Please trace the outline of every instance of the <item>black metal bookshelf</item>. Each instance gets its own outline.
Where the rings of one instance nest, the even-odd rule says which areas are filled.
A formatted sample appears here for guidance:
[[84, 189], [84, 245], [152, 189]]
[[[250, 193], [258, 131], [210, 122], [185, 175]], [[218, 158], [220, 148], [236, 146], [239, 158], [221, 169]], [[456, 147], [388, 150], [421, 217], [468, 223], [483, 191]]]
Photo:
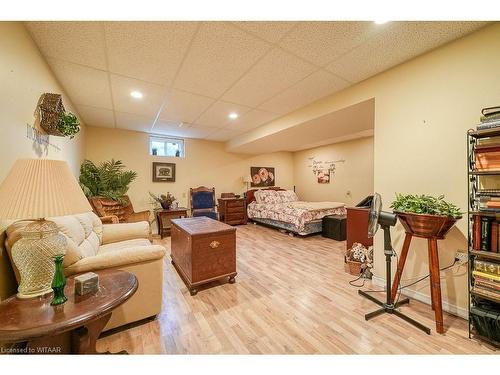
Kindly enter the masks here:
[[478, 308], [478, 304], [481, 304], [481, 309], [486, 310], [482, 301], [486, 301], [493, 306], [497, 306], [500, 310], [500, 293], [490, 292], [492, 293], [474, 289], [474, 277], [472, 273], [475, 259], [481, 259], [494, 262], [500, 262], [500, 253], [479, 250], [475, 250], [473, 246], [474, 233], [473, 224], [475, 216], [487, 217], [500, 222], [500, 211], [481, 209], [479, 205], [479, 198], [482, 196], [489, 196], [488, 192], [482, 192], [480, 189], [480, 181], [483, 176], [500, 177], [500, 170], [476, 170], [475, 159], [475, 153], [476, 147], [481, 140], [486, 138], [499, 137], [500, 144], [500, 127], [496, 128], [481, 130], [469, 130], [467, 134], [468, 174], [468, 195], [469, 199], [468, 216], [468, 254], [469, 258], [468, 267], [468, 284], [469, 304], [468, 308], [469, 324], [469, 338], [474, 337], [485, 341], [496, 346], [500, 346], [499, 342], [480, 334], [474, 327], [474, 318], [470, 313], [475, 314]]

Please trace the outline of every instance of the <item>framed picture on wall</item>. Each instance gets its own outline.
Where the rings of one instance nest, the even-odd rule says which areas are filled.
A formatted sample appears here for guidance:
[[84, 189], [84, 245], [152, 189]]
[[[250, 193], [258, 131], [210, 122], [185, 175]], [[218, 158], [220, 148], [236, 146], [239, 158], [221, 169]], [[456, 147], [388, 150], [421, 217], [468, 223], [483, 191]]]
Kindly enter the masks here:
[[153, 162], [153, 182], [175, 182], [175, 167], [176, 167], [175, 163]]
[[251, 187], [258, 187], [275, 186], [276, 175], [275, 174], [275, 167], [250, 167], [250, 173], [252, 178]]

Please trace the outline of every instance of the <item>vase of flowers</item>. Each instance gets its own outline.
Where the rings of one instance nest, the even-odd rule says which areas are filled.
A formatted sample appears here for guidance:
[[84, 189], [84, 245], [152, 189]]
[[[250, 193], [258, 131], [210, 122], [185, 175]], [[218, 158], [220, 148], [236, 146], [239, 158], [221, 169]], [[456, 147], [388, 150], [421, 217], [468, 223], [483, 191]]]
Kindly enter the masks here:
[[172, 203], [177, 199], [170, 193], [168, 191], [166, 195], [164, 194], [156, 195], [150, 192], [149, 193], [149, 194], [153, 201], [153, 203], [158, 204], [164, 209], [169, 209], [172, 207]]

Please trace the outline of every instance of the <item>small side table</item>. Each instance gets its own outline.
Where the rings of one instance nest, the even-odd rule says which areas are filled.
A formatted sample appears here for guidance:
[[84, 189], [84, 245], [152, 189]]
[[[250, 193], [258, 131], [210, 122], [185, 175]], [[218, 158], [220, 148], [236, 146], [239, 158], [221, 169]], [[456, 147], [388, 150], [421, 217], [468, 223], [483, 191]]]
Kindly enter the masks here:
[[247, 222], [246, 202], [245, 198], [239, 198], [234, 197], [230, 198], [218, 198], [218, 205], [220, 220], [221, 221], [227, 224], [232, 225], [246, 224]]
[[127, 301], [136, 291], [138, 287], [137, 278], [132, 273], [116, 270], [95, 271], [99, 276], [99, 292], [82, 296], [74, 295], [74, 277], [68, 277], [65, 292], [68, 299], [64, 304], [57, 306], [51, 306], [52, 293], [44, 296], [30, 299], [18, 299], [15, 295], [0, 303], [0, 343], [13, 343], [26, 342], [26, 347], [19, 353], [28, 354], [96, 354], [96, 341], [109, 320], [113, 310]]
[[162, 239], [163, 238], [170, 235], [171, 229], [171, 220], [179, 218], [187, 218], [187, 208], [180, 207], [175, 209], [159, 209], [155, 211], [157, 220], [158, 228], [158, 233]]

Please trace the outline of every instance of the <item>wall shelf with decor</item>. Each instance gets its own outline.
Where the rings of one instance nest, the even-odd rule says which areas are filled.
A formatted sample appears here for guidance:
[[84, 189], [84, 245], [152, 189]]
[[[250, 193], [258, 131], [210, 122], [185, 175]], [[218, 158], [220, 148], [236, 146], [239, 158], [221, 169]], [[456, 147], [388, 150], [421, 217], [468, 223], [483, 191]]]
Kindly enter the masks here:
[[[500, 205], [500, 123], [497, 127], [475, 130], [469, 130], [467, 134], [468, 158], [468, 195], [469, 199], [468, 222], [468, 253], [469, 257], [468, 272], [469, 318], [469, 339], [473, 336], [496, 346], [500, 346]], [[480, 124], [477, 128], [490, 126], [491, 120], [483, 113], [481, 120], [485, 124]]]

